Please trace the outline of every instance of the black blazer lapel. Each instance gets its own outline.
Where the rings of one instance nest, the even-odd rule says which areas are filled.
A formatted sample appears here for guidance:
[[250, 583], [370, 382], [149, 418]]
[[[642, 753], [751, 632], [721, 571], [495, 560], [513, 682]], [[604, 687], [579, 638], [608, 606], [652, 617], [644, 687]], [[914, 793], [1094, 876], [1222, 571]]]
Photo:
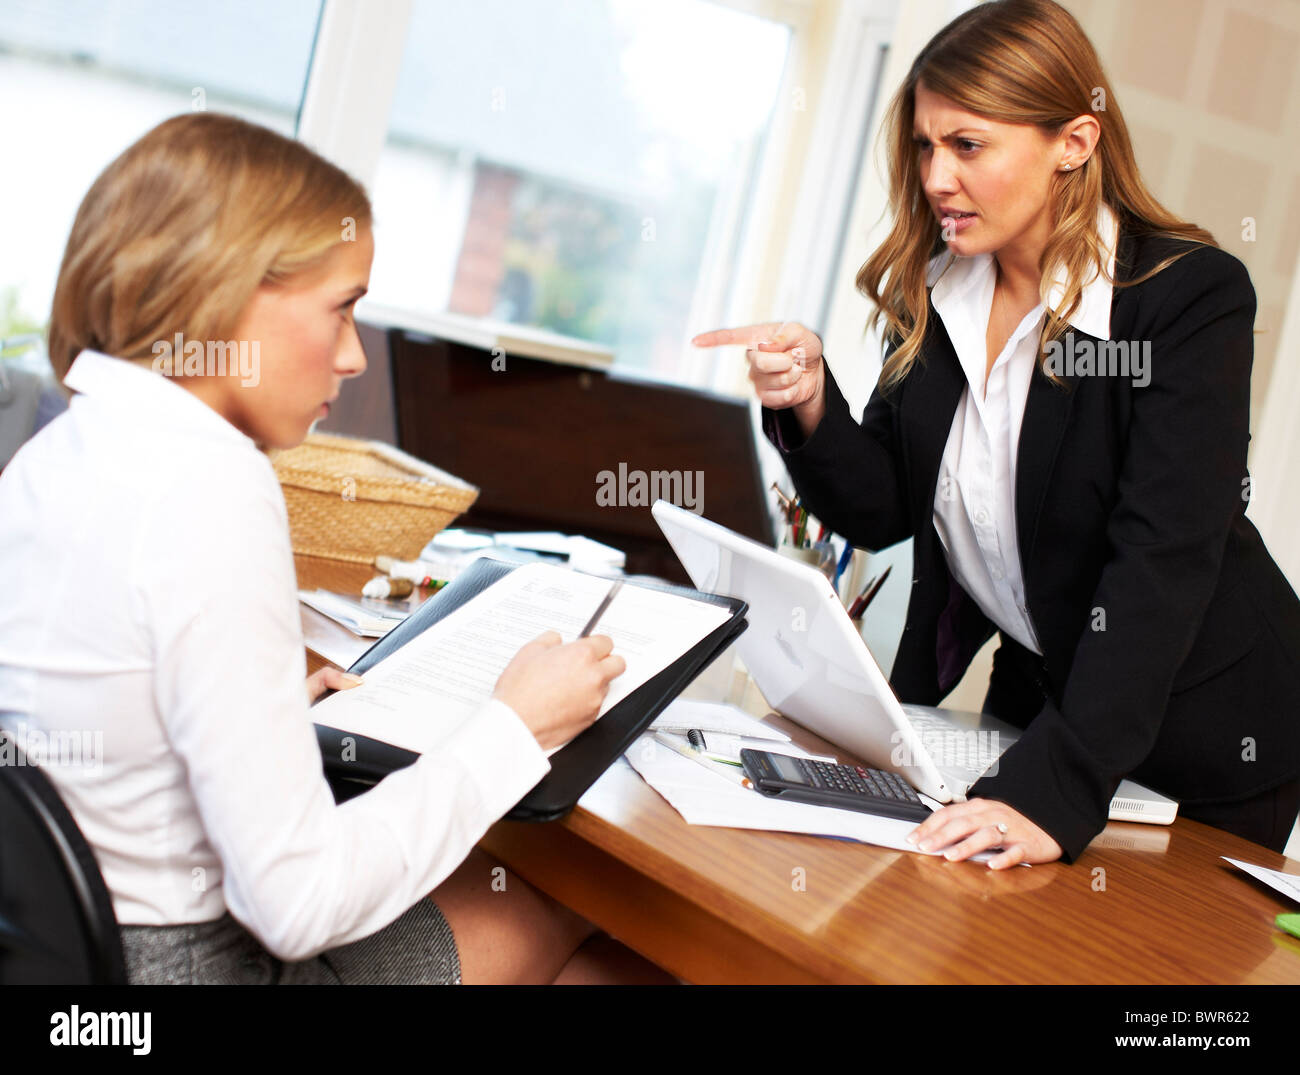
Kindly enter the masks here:
[[[903, 443], [908, 471], [910, 504], [914, 526], [912, 597], [891, 680], [900, 697], [925, 704], [937, 704], [945, 687], [939, 682], [955, 663], [969, 660], [954, 622], [947, 631], [941, 623], [954, 605], [953, 584], [933, 523], [934, 504], [942, 459], [955, 411], [967, 382], [945, 327], [931, 304], [923, 361], [918, 361], [903, 382], [899, 407], [910, 417], [903, 425]], [[950, 653], [955, 645], [960, 652]]]
[[[1032, 375], [1017, 450], [1015, 505], [1019, 556], [1027, 597], [1030, 585], [1029, 572], [1039, 516], [1074, 401], [1079, 377], [1062, 375], [1060, 385], [1051, 382], [1038, 366]], [[1076, 336], [1095, 339], [1074, 329]]]
[[[1059, 384], [1053, 384], [1037, 366], [1031, 379], [1017, 450], [1015, 505], [1019, 554], [1028, 602], [1033, 548], [1046, 491], [1052, 475], [1082, 375], [1061, 374]], [[1117, 243], [1115, 273], [1116, 283], [1131, 279], [1134, 274], [1135, 240], [1121, 228]], [[1115, 335], [1117, 305], [1124, 291], [1117, 289], [1112, 294], [1110, 339]], [[1098, 338], [1071, 326], [1067, 330], [1078, 340], [1091, 341], [1095, 348]]]
[[916, 524], [916, 537], [928, 541], [933, 532], [932, 517], [940, 467], [956, 408], [966, 385], [966, 379], [953, 345], [940, 317], [931, 304], [929, 312], [928, 340], [923, 348], [924, 361], [917, 363], [904, 381], [907, 411], [921, 418], [907, 424], [910, 473], [915, 476], [912, 492]]

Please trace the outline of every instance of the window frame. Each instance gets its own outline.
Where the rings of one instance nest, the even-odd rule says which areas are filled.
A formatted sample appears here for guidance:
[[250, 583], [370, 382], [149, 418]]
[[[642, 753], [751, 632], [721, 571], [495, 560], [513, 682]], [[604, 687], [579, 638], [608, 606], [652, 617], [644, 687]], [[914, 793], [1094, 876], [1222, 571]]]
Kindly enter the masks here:
[[[819, 317], [829, 308], [845, 222], [849, 217], [873, 100], [865, 88], [880, 76], [880, 46], [888, 41], [895, 8], [907, 0], [712, 0], [734, 10], [783, 23], [791, 28], [791, 42], [773, 116], [754, 162], [749, 196], [705, 247], [689, 319], [693, 329], [765, 319], [778, 309]], [[385, 142], [415, 0], [387, 0], [380, 19], [368, 0], [324, 0], [298, 125], [298, 138], [372, 188]], [[684, 343], [674, 382], [734, 394], [747, 392], [742, 355], [711, 355]], [[799, 89], [811, 104], [803, 114], [788, 106]], [[847, 101], [845, 108], [815, 108], [816, 101]], [[792, 146], [800, 142], [809, 149], [795, 162]], [[799, 126], [811, 116], [812, 134]]]

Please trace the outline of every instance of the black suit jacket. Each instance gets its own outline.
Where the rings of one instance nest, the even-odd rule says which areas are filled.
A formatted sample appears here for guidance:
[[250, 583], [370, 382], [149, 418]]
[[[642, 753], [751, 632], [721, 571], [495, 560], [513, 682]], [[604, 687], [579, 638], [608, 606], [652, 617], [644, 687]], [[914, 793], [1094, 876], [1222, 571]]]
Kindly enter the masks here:
[[[969, 794], [1006, 802], [1050, 833], [1071, 862], [1106, 823], [1109, 802], [1121, 777], [1130, 776], [1185, 803], [1233, 800], [1266, 790], [1300, 773], [1300, 603], [1245, 516], [1249, 493], [1246, 462], [1255, 293], [1243, 264], [1220, 249], [1158, 237], [1136, 237], [1120, 228], [1117, 280], [1132, 280], [1172, 252], [1192, 251], [1145, 283], [1113, 290], [1111, 340], [1150, 341], [1149, 384], [1135, 387], [1132, 377], [1073, 374], [1061, 388], [1034, 370], [1018, 445], [1015, 503], [1026, 603], [1044, 653], [1049, 700], [1038, 713], [1000, 713], [1027, 730]], [[932, 521], [940, 460], [966, 380], [945, 328], [932, 305], [921, 360], [887, 398], [875, 390], [858, 425], [827, 368], [827, 414], [805, 442], [791, 413], [763, 410], [764, 430], [778, 446], [807, 509], [855, 545], [874, 550], [914, 537], [913, 593], [890, 682], [904, 701], [935, 705], [952, 688], [995, 628], [952, 578]], [[1075, 329], [1075, 339], [1097, 341]]]

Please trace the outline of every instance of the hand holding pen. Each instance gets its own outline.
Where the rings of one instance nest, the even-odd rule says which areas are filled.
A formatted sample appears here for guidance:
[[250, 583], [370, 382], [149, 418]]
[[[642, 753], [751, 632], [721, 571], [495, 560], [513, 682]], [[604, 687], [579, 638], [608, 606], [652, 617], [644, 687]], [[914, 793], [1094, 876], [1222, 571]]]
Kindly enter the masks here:
[[539, 746], [546, 750], [566, 743], [595, 721], [611, 682], [626, 670], [625, 658], [613, 653], [614, 643], [608, 635], [590, 634], [623, 584], [620, 579], [611, 586], [578, 639], [565, 645], [558, 631], [547, 631], [521, 648], [501, 674], [492, 695], [511, 708], [534, 734]]

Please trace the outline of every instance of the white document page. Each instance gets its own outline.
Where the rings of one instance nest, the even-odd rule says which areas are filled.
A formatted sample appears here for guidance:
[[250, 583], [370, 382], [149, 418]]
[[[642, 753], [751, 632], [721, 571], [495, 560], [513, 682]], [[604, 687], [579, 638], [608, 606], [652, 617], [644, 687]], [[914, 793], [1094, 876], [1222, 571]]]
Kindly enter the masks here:
[[[575, 640], [614, 583], [553, 565], [539, 563], [522, 565], [367, 671], [364, 685], [332, 695], [313, 708], [314, 722], [422, 752], [432, 749], [490, 698], [500, 674], [521, 646], [548, 630], [558, 631], [566, 643]], [[625, 658], [627, 670], [612, 682], [600, 715], [672, 663], [731, 616], [726, 607], [624, 583], [591, 632], [612, 637], [615, 653]]]
[[749, 737], [758, 740], [787, 743], [791, 736], [730, 704], [683, 698], [677, 698], [652, 722], [651, 729], [684, 734], [690, 729]]
[[[690, 824], [803, 833], [847, 838], [897, 850], [917, 851], [904, 839], [920, 822], [895, 819], [846, 809], [797, 802], [768, 797], [756, 791], [741, 787], [656, 742], [651, 735], [644, 735], [624, 754], [630, 765]], [[790, 753], [784, 745], [775, 752]]]
[[1281, 871], [1273, 870], [1225, 856], [1220, 856], [1226, 861], [1236, 866], [1296, 902], [1300, 902], [1300, 875], [1285, 873]]
[[[852, 810], [772, 798], [740, 786], [655, 741], [651, 732], [637, 740], [623, 757], [689, 824], [788, 832], [851, 839], [882, 847], [932, 856], [942, 855], [943, 848], [923, 853], [905, 838], [920, 822], [895, 819]], [[996, 851], [983, 851], [971, 857], [970, 862], [983, 863], [995, 857]], [[925, 804], [935, 811], [940, 806], [931, 799]], [[773, 752], [794, 754], [783, 746]]]

